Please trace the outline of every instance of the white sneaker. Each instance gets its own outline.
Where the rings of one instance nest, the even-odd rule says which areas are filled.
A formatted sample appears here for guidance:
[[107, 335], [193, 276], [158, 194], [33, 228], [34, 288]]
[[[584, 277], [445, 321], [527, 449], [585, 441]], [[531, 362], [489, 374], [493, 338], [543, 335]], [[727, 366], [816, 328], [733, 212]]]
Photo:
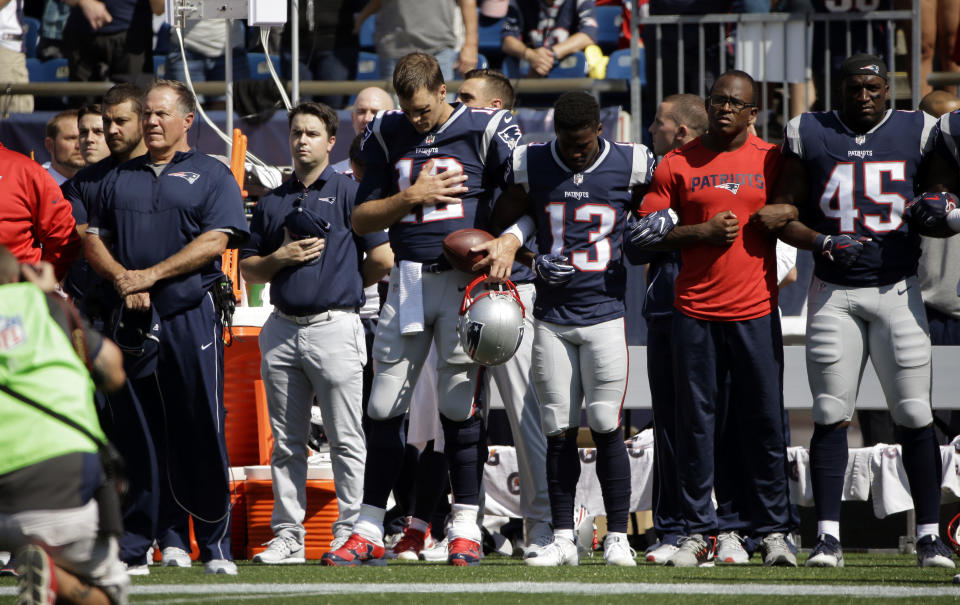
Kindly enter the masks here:
[[150, 573], [149, 566], [146, 564], [134, 565], [128, 565], [127, 563], [123, 563], [129, 576], [148, 576]]
[[238, 575], [238, 569], [236, 565], [232, 560], [220, 559], [215, 559], [206, 562], [205, 565], [204, 573], [209, 574]]
[[743, 540], [737, 532], [726, 532], [718, 534], [717, 538], [715, 559], [717, 563], [734, 564], [747, 564], [750, 557], [743, 545]]
[[579, 565], [579, 553], [576, 544], [568, 539], [559, 537], [554, 537], [553, 541], [548, 545], [542, 548], [534, 554], [524, 559], [524, 564], [530, 566], [541, 566], [546, 567], [566, 565], [575, 566]]
[[448, 558], [448, 540], [446, 536], [441, 542], [436, 542], [432, 548], [426, 548], [420, 552], [419, 556], [420, 560], [431, 562], [446, 562]]
[[[161, 566], [166, 567], [172, 567], [187, 568], [191, 567], [192, 563], [190, 556], [185, 550], [178, 547], [174, 547], [170, 546], [163, 549], [162, 554]], [[151, 559], [148, 555], [148, 561]]]
[[532, 521], [528, 524], [526, 519], [524, 525], [526, 543], [523, 552], [523, 559], [532, 555], [553, 541], [553, 533], [549, 523], [545, 521]]
[[678, 546], [667, 543], [657, 543], [647, 550], [645, 554], [646, 561], [663, 565], [679, 550]]
[[630, 547], [628, 540], [625, 535], [614, 535], [608, 534], [604, 541], [603, 549], [605, 561], [607, 565], [618, 566], [627, 566], [631, 567], [636, 566], [636, 551]]
[[295, 539], [287, 536], [278, 536], [266, 543], [267, 549], [255, 555], [252, 560], [256, 563], [271, 564], [292, 564], [305, 563], [305, 553], [303, 545], [298, 543]]

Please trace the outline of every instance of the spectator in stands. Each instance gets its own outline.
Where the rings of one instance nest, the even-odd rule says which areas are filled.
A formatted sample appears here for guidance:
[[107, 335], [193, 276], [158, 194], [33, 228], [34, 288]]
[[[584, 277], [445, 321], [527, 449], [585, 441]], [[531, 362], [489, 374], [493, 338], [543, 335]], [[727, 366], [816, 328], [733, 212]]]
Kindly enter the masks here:
[[[185, 67], [176, 28], [171, 27], [169, 35], [169, 44], [166, 59], [166, 78], [186, 82], [186, 66], [193, 82], [212, 81], [221, 81], [225, 79], [225, 53], [228, 23], [226, 19], [205, 19], [203, 20], [188, 20], [183, 31], [183, 47], [187, 62]], [[249, 79], [250, 73], [247, 51], [244, 47], [245, 28], [240, 20], [234, 22], [231, 32], [233, 75], [235, 80]], [[213, 104], [220, 108], [224, 105], [224, 96], [205, 98], [201, 95], [200, 102]]]
[[[24, 83], [29, 82], [29, 75], [26, 65], [26, 58], [23, 39], [22, 18], [22, 0], [0, 0], [0, 81], [5, 82]], [[4, 95], [0, 100], [0, 115], [5, 117], [10, 113], [31, 113], [34, 107], [32, 95]]]
[[357, 19], [357, 31], [364, 20], [371, 15], [377, 14], [376, 26], [374, 36], [376, 49], [379, 56], [379, 70], [381, 78], [390, 80], [399, 59], [412, 52], [423, 52], [434, 56], [439, 63], [445, 80], [456, 80], [456, 74], [462, 74], [476, 67], [478, 58], [478, 16], [476, 0], [370, 0]]
[[597, 27], [593, 0], [511, 0], [501, 35], [501, 47], [504, 53], [521, 61], [521, 71], [528, 64], [530, 77], [547, 76], [558, 61], [571, 54], [582, 50], [595, 42]]
[[[960, 0], [925, 0], [920, 2], [921, 12], [921, 92], [924, 96], [934, 89], [927, 81], [927, 76], [936, 69], [947, 72], [959, 72], [960, 68], [953, 55], [960, 26]], [[913, 0], [895, 0], [895, 7], [902, 10], [912, 10]], [[955, 94], [959, 91], [956, 85], [944, 87], [942, 89]], [[911, 28], [905, 27], [905, 32], [909, 39]]]
[[82, 168], [86, 165], [79, 144], [78, 112], [75, 108], [59, 112], [46, 123], [44, 145], [51, 159], [42, 166], [49, 171], [58, 185], [62, 185], [67, 179], [71, 178]]
[[96, 163], [108, 156], [110, 152], [105, 140], [103, 118], [100, 104], [86, 104], [78, 111], [78, 122], [79, 148], [86, 165], [91, 165]]
[[136, 78], [139, 73], [153, 74], [152, 51], [152, 23], [151, 11], [157, 15], [164, 14], [164, 0], [64, 0], [72, 9], [63, 33], [63, 40], [70, 68], [70, 79], [76, 81], [99, 81]]
[[45, 6], [42, 17], [42, 21], [36, 55], [40, 60], [46, 60], [65, 57], [65, 53], [62, 47], [63, 32], [71, 10], [68, 4], [60, 0], [46, 0]]
[[[379, 111], [394, 109], [395, 105], [392, 96], [380, 87], [369, 87], [361, 90], [357, 95], [351, 114], [351, 118], [354, 134], [362, 135], [367, 124], [373, 121]], [[350, 167], [349, 158], [333, 164], [332, 168], [338, 172], [346, 172]]]
[[80, 252], [80, 238], [75, 229], [75, 221], [70, 212], [70, 205], [64, 202], [58, 185], [42, 167], [28, 157], [0, 146], [0, 163], [4, 168], [0, 184], [0, 215], [4, 216], [0, 223], [0, 244], [7, 247], [21, 263], [35, 264], [43, 260], [53, 264], [58, 280], [63, 277]]
[[[298, 13], [300, 78], [304, 80], [333, 81], [347, 81], [356, 79], [359, 51], [359, 38], [354, 28], [354, 16], [361, 11], [365, 2], [361, 0], [300, 0], [297, 4], [299, 9]], [[347, 95], [323, 95], [314, 99], [335, 108], [343, 108], [348, 102]], [[283, 49], [290, 49], [290, 21], [288, 16], [288, 24], [284, 32]], [[287, 74], [293, 73], [290, 66], [291, 56], [284, 52], [284, 69]]]

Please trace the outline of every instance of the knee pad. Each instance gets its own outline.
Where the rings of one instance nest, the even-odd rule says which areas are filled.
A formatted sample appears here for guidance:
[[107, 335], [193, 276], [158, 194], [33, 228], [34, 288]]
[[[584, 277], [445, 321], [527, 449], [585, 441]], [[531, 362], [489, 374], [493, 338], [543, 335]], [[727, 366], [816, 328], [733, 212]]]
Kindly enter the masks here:
[[916, 368], [930, 363], [932, 350], [929, 335], [913, 316], [908, 316], [894, 321], [890, 327], [892, 338], [894, 359], [899, 368]]
[[587, 421], [591, 431], [594, 435], [599, 434], [607, 434], [616, 431], [620, 426], [620, 416], [621, 406], [619, 402], [607, 401], [597, 401], [586, 406]]
[[899, 426], [908, 429], [920, 429], [932, 424], [933, 420], [932, 410], [929, 401], [917, 399], [907, 399], [890, 406], [890, 413], [895, 423]]
[[814, 423], [818, 425], [830, 426], [842, 422], [847, 422], [851, 420], [852, 416], [847, 404], [844, 400], [834, 396], [826, 394], [820, 394], [814, 398], [812, 413]]
[[820, 364], [830, 364], [835, 363], [841, 359], [843, 352], [843, 341], [839, 318], [828, 315], [813, 315], [809, 320], [809, 325], [807, 330], [806, 355], [808, 360]]

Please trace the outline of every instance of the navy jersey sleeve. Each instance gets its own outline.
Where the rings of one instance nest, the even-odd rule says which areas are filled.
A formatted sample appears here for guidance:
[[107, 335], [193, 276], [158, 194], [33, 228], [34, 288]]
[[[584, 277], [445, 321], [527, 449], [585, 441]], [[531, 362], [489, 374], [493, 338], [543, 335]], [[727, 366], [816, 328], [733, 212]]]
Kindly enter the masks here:
[[[353, 210], [359, 201], [357, 195], [359, 191], [359, 186], [351, 179], [345, 180], [339, 186], [342, 193], [340, 193], [348, 202], [343, 205], [344, 224], [349, 227], [352, 222], [352, 216]], [[360, 250], [367, 251], [389, 241], [388, 230], [380, 230], [360, 236], [354, 236], [355, 242], [357, 246]]]
[[361, 157], [366, 166], [363, 178], [359, 186], [356, 198], [357, 204], [374, 199], [381, 199], [393, 194], [395, 187], [394, 171], [389, 162], [387, 148], [382, 130], [383, 118], [387, 113], [381, 112], [374, 120], [367, 125], [361, 145]]
[[585, 34], [595, 41], [597, 40], [598, 30], [598, 23], [596, 17], [594, 0], [577, 0], [577, 21], [576, 32]]
[[522, 132], [514, 116], [508, 110], [501, 110], [490, 121], [484, 135], [483, 142], [486, 146], [486, 156], [485, 167], [492, 180], [491, 184], [502, 188], [506, 183], [505, 179], [509, 171], [508, 167], [512, 155], [522, 136]]
[[223, 230], [227, 229], [232, 230], [229, 247], [235, 247], [249, 236], [249, 232], [243, 210], [243, 201], [241, 192], [233, 176], [221, 165], [222, 169], [208, 191], [204, 201], [199, 222], [202, 232], [219, 229]]
[[503, 22], [501, 33], [501, 40], [507, 37], [514, 37], [523, 40], [524, 23], [522, 13], [518, 4], [518, 0], [510, 0], [508, 10]]

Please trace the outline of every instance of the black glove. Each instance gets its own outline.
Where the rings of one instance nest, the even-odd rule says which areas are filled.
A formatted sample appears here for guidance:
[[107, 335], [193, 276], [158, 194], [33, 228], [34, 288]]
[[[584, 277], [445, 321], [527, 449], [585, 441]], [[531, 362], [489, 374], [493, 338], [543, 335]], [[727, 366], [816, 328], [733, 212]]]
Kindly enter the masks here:
[[816, 237], [815, 245], [823, 256], [841, 268], [847, 268], [854, 264], [861, 254], [863, 250], [864, 242], [870, 240], [866, 238], [856, 239], [848, 235], [843, 234], [833, 236], [820, 234]]
[[945, 222], [947, 214], [958, 206], [958, 200], [956, 196], [947, 192], [932, 192], [921, 194], [906, 204], [904, 211], [904, 217], [910, 225], [921, 229], [931, 229]]
[[660, 243], [676, 225], [678, 218], [675, 212], [669, 208], [650, 213], [633, 224], [629, 238], [630, 243], [635, 246], [642, 247], [651, 246]]
[[533, 269], [537, 276], [544, 280], [548, 285], [557, 286], [567, 283], [572, 277], [575, 271], [574, 267], [569, 264], [569, 260], [567, 256], [556, 254], [540, 254], [535, 257]]

